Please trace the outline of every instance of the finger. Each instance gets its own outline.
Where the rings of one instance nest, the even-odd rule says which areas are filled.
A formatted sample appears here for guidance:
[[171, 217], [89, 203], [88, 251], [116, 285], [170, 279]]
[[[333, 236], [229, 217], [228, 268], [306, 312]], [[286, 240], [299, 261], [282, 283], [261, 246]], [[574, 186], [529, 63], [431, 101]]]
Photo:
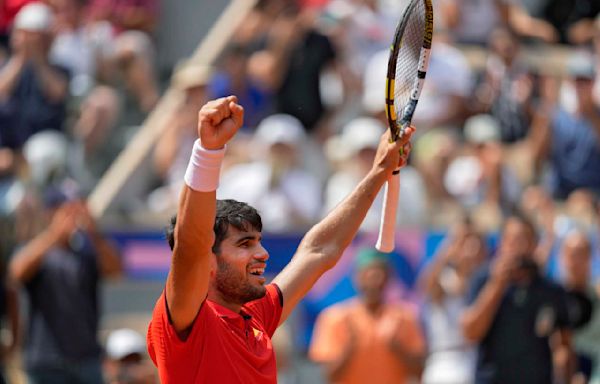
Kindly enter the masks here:
[[229, 105], [229, 107], [231, 111], [231, 116], [235, 123], [236, 127], [240, 127], [243, 125], [244, 109], [243, 107], [232, 100]]

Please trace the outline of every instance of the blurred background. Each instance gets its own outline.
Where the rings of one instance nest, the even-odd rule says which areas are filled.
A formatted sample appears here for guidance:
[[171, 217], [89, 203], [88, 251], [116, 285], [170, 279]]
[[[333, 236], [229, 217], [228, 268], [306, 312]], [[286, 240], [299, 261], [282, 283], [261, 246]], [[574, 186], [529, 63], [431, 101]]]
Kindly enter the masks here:
[[[215, 0], [211, 2], [143, 0], [0, 0], [0, 256], [3, 368], [8, 383], [27, 383], [24, 370], [58, 347], [34, 341], [39, 307], [51, 306], [53, 324], [68, 316], [98, 324], [106, 383], [157, 383], [143, 344], [146, 327], [168, 271], [171, 255], [163, 233], [176, 209], [178, 195], [196, 131], [197, 111], [208, 99], [235, 94], [245, 109], [245, 126], [228, 148], [217, 195], [251, 203], [263, 216], [265, 248], [271, 253], [267, 272], [273, 277], [290, 259], [303, 234], [348, 194], [370, 168], [379, 137], [385, 131], [384, 94], [388, 50], [396, 24], [408, 0]], [[541, 274], [568, 288], [577, 265], [585, 267], [578, 284], [593, 301], [591, 348], [576, 351], [591, 362], [574, 382], [600, 382], [600, 321], [597, 315], [600, 290], [600, 82], [595, 79], [600, 62], [600, 3], [596, 0], [433, 0], [435, 15], [434, 43], [426, 82], [413, 123], [417, 127], [409, 165], [402, 170], [396, 250], [389, 258], [393, 276], [385, 291], [387, 299], [413, 305], [429, 354], [437, 345], [428, 305], [439, 293], [434, 288], [458, 279], [466, 286], [475, 267], [493, 259], [504, 218], [518, 210], [534, 224], [539, 239], [535, 254]], [[337, 266], [320, 280], [276, 337], [280, 383], [326, 383], [321, 366], [309, 358], [315, 321], [323, 310], [356, 294], [355, 254], [375, 244], [382, 202], [379, 195], [356, 239]], [[59, 280], [91, 278], [83, 273], [35, 275], [41, 261], [33, 267], [10, 262], [16, 253], [32, 250], [49, 229], [56, 229], [65, 204], [71, 206], [72, 228], [86, 232], [103, 248], [102, 265], [90, 272], [99, 283], [99, 295], [64, 295]], [[569, 262], [566, 240], [576, 230], [588, 247], [575, 252], [580, 259]], [[63, 240], [73, 249], [86, 249], [81, 241], [71, 233]], [[120, 364], [133, 356], [138, 371], [122, 373]], [[77, 332], [59, 331], [63, 337], [77, 339]], [[481, 241], [474, 246], [465, 239], [472, 235]], [[470, 268], [460, 269], [462, 256]]]

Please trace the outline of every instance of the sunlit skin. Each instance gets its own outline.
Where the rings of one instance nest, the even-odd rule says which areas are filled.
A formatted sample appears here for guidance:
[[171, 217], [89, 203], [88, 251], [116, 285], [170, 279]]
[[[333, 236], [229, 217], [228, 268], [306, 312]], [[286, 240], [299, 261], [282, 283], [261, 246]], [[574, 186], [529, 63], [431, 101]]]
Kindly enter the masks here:
[[504, 255], [513, 260], [515, 260], [521, 257], [530, 257], [532, 256], [536, 246], [535, 236], [525, 224], [516, 218], [509, 218], [504, 228], [501, 241], [499, 252]]
[[387, 284], [389, 277], [389, 273], [387, 265], [383, 262], [375, 261], [366, 266], [362, 267], [357, 273], [355, 278], [357, 288], [364, 303], [370, 311], [375, 311], [383, 304], [384, 290]]
[[261, 232], [255, 230], [241, 231], [230, 225], [226, 238], [222, 241], [212, 264], [211, 279], [208, 295], [209, 299], [237, 313], [245, 303], [263, 297], [266, 293], [264, 272], [269, 255], [261, 243], [262, 237]]
[[573, 288], [586, 289], [588, 284], [590, 267], [591, 253], [591, 249], [590, 244], [586, 236], [578, 232], [573, 232], [567, 236], [564, 242], [561, 253], [561, 258], [566, 276], [566, 283]]

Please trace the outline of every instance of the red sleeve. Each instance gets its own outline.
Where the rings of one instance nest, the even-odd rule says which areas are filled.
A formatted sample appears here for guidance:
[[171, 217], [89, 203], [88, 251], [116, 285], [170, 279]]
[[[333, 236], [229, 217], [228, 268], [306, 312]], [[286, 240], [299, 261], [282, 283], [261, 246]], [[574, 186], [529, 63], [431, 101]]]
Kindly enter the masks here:
[[250, 302], [245, 305], [246, 309], [252, 316], [256, 318], [258, 322], [262, 324], [269, 337], [272, 337], [279, 324], [283, 306], [283, 297], [278, 286], [274, 284], [268, 284], [266, 287], [266, 295], [261, 299]]
[[[207, 305], [203, 304], [193, 324], [188, 337], [184, 340], [181, 339], [175, 330], [170, 320], [164, 290], [156, 303], [153, 313], [152, 319], [149, 325], [147, 337], [148, 351], [153, 362], [158, 367], [161, 383], [182, 383], [189, 379], [188, 373], [190, 368], [189, 367], [194, 365], [192, 360], [197, 355], [193, 352], [198, 344], [202, 342], [202, 336], [206, 327], [209, 326], [211, 310], [207, 310]], [[165, 375], [169, 371], [169, 377]], [[179, 373], [182, 377], [177, 377]]]

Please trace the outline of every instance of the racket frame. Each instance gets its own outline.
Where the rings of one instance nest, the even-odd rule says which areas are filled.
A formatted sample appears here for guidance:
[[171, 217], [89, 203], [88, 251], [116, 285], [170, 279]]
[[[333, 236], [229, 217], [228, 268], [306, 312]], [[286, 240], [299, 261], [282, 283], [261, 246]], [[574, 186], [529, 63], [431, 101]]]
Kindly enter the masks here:
[[[386, 78], [385, 105], [385, 110], [391, 135], [391, 142], [395, 142], [403, 136], [405, 130], [411, 123], [424, 83], [428, 67], [433, 35], [433, 8], [431, 0], [411, 0], [404, 12], [401, 20], [396, 29], [392, 46], [391, 45]], [[397, 111], [394, 102], [396, 67], [404, 33], [412, 13], [419, 2], [423, 2], [425, 10], [424, 36], [419, 58], [417, 76], [413, 81], [408, 103], [404, 106], [402, 111]], [[382, 252], [392, 252], [395, 247], [395, 230], [399, 192], [399, 176], [400, 168], [397, 168], [387, 182], [385, 188], [383, 209], [378, 239], [375, 247]], [[398, 121], [398, 112], [402, 114]]]

